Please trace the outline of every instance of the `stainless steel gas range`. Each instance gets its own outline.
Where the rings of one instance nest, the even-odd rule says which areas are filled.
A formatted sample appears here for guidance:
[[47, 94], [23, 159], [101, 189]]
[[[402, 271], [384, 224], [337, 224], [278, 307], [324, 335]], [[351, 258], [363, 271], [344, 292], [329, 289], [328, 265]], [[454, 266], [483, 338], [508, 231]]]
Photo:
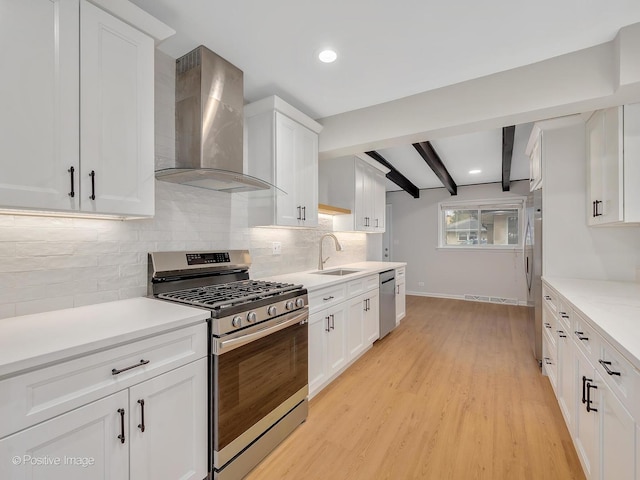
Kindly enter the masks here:
[[149, 291], [157, 298], [207, 309], [211, 312], [210, 324], [210, 461], [212, 478], [224, 480], [242, 478], [307, 417], [308, 373], [308, 292], [300, 285], [250, 280], [248, 270], [251, 263], [249, 252], [245, 250], [221, 251], [175, 252], [157, 252], [149, 254]]

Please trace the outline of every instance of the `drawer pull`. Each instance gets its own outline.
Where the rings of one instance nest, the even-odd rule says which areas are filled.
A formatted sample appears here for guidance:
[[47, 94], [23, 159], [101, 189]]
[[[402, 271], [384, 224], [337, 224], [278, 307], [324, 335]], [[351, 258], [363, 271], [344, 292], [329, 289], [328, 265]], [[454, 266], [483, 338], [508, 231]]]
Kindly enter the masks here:
[[544, 324], [546, 328], [551, 329], [551, 324], [549, 322], [545, 322]]
[[551, 297], [548, 295], [546, 295], [544, 296], [545, 300], [551, 301]]
[[144, 412], [144, 407], [145, 403], [144, 399], [141, 399], [136, 402], [141, 405], [141, 422], [142, 423], [138, 424], [138, 428], [143, 432], [145, 431]]
[[120, 414], [121, 426], [121, 434], [117, 437], [121, 442], [123, 445], [125, 442], [125, 429], [124, 420], [125, 410], [121, 408], [116, 411]]
[[612, 365], [612, 363], [608, 361], [605, 361], [600, 359], [599, 362], [603, 367], [607, 373], [607, 374], [612, 376], [614, 375], [621, 376], [621, 372], [617, 372], [609, 369], [608, 366]]
[[553, 364], [552, 363], [549, 357], [544, 357], [545, 363], [545, 364], [549, 365]]
[[562, 338], [566, 338], [567, 336], [564, 331], [560, 330], [557, 331], [559, 337]]
[[328, 297], [323, 297], [323, 301], [327, 301], [335, 298], [333, 297], [335, 296], [330, 296]]
[[75, 170], [74, 166], [72, 166], [67, 170], [70, 174], [70, 178], [71, 186], [70, 192], [68, 194], [69, 197], [73, 198], [75, 197], [74, 178], [74, 174]]
[[597, 386], [592, 384], [588, 381], [586, 384], [586, 408], [587, 412], [597, 412], [598, 410], [594, 408], [591, 407], [592, 402], [590, 392], [592, 388], [597, 390]]
[[122, 369], [112, 369], [112, 375], [117, 375], [121, 373], [147, 364], [151, 362], [148, 360], [141, 359], [139, 363]]
[[582, 376], [582, 397], [581, 401], [583, 405], [584, 404], [586, 403], [585, 391], [586, 393], [586, 383], [592, 381], [592, 379], [587, 379], [587, 377], [586, 376]]
[[573, 333], [575, 333], [578, 339], [584, 341], [588, 341], [589, 339], [589, 338], [584, 336], [584, 332], [580, 331], [576, 331]]

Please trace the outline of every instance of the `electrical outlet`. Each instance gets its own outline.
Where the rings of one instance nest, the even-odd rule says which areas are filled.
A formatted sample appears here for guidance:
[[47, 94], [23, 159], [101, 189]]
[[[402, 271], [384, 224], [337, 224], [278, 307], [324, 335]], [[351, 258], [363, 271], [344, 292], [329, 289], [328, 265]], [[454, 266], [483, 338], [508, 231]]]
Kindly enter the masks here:
[[423, 287], [425, 286], [425, 283], [423, 282], [418, 282], [418, 286]]
[[281, 247], [281, 242], [272, 242], [272, 254], [275, 255], [281, 255], [282, 248]]

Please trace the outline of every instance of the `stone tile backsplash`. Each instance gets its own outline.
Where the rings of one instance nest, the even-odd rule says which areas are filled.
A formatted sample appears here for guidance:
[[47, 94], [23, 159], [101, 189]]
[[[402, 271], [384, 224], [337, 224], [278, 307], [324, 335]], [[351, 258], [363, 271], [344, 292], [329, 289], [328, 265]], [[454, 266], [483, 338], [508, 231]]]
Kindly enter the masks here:
[[[49, 217], [0, 215], [0, 318], [72, 307], [146, 295], [147, 285], [147, 252], [165, 250], [250, 249], [253, 262], [250, 275], [255, 278], [317, 268], [318, 242], [321, 235], [332, 230], [332, 218], [322, 216], [318, 229], [247, 228], [247, 200], [243, 194], [228, 194], [156, 181], [156, 213], [153, 219], [121, 221]], [[174, 60], [158, 51], [156, 58], [156, 149], [156, 168], [172, 167], [175, 160], [174, 107]], [[365, 233], [336, 233], [345, 250], [336, 253], [332, 241], [325, 240], [325, 256], [331, 256], [325, 267], [366, 260], [368, 239]], [[272, 242], [282, 243], [282, 255], [272, 255]]]

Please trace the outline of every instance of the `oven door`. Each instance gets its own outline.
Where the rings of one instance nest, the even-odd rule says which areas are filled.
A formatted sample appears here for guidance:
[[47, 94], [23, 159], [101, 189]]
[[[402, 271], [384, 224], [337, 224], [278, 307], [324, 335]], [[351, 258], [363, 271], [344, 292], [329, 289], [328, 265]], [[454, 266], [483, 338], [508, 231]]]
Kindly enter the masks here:
[[212, 389], [212, 440], [214, 467], [220, 469], [235, 456], [307, 397], [308, 391], [308, 309], [304, 308], [223, 338], [212, 337], [213, 384]]

